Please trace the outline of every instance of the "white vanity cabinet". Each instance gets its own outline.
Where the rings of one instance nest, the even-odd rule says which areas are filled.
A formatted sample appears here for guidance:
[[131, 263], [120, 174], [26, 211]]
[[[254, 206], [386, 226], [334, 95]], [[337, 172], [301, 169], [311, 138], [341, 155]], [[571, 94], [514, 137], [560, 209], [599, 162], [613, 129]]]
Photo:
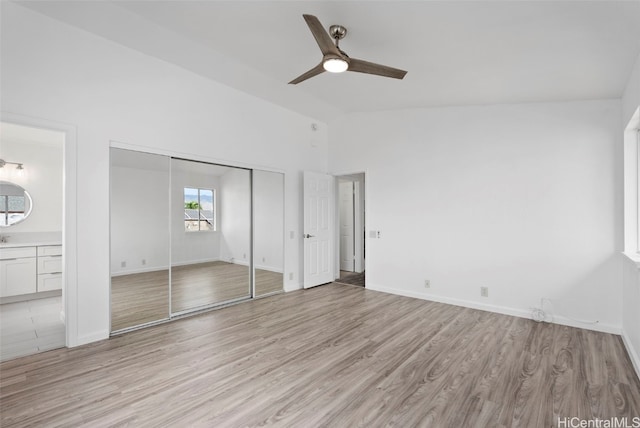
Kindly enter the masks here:
[[9, 297], [47, 291], [58, 290], [62, 289], [62, 245], [36, 245], [34, 246], [27, 246], [0, 248], [0, 297]]
[[18, 247], [16, 248], [4, 248], [0, 249], [0, 297], [4, 297], [34, 293], [37, 291], [37, 252], [36, 247]]
[[37, 280], [37, 291], [40, 292], [45, 291], [58, 290], [62, 288], [62, 247], [59, 245], [53, 245], [51, 246], [41, 246], [37, 247], [37, 271], [38, 275]]

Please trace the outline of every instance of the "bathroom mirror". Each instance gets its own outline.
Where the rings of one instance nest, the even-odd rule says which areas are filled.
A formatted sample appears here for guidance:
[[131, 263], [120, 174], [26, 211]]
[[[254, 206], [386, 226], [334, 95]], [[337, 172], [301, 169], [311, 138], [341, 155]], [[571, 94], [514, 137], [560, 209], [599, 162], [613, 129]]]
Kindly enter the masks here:
[[0, 181], [0, 227], [7, 227], [24, 221], [30, 214], [32, 210], [32, 199], [29, 193], [19, 185], [5, 181]]

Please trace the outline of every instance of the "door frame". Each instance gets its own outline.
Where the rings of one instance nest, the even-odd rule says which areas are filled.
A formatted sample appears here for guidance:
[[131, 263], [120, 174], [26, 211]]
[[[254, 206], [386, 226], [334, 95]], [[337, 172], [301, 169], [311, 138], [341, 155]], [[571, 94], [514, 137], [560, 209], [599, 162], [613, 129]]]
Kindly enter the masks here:
[[[354, 224], [356, 240], [355, 247], [355, 260], [354, 267], [356, 272], [361, 272], [366, 271], [367, 263], [365, 255], [366, 235], [368, 217], [365, 213], [369, 192], [369, 186], [367, 182], [368, 170], [360, 170], [334, 173], [334, 220], [335, 224], [339, 224], [339, 200], [338, 183], [339, 179], [361, 175], [363, 176], [362, 185], [356, 180], [355, 191], [356, 195], [354, 203], [354, 209], [356, 218]], [[340, 275], [340, 257], [339, 228], [336, 226], [336, 235], [334, 249], [335, 254], [334, 261], [335, 269], [334, 274], [336, 280]]]
[[78, 309], [77, 305], [78, 297], [77, 274], [77, 129], [75, 125], [3, 111], [0, 114], [0, 121], [29, 127], [45, 129], [65, 133], [65, 140], [63, 146], [63, 204], [62, 239], [63, 267], [62, 282], [62, 298], [63, 308], [60, 315], [65, 325], [65, 347], [73, 347], [79, 345], [78, 334]]
[[[343, 230], [346, 225], [350, 226], [349, 228], [352, 251], [350, 257], [351, 272], [357, 272], [356, 261], [356, 230], [358, 230], [358, 225], [356, 220], [358, 216], [355, 197], [359, 194], [359, 182], [351, 179], [347, 179], [340, 177], [336, 177], [338, 193], [336, 200], [336, 206], [338, 214], [336, 223], [336, 227], [338, 231], [337, 236], [339, 240], [337, 247], [340, 255], [339, 260], [339, 265], [338, 269], [342, 271], [343, 262], [347, 260], [342, 254], [343, 250]], [[343, 225], [343, 215], [342, 211], [345, 203], [350, 205], [351, 218], [345, 222], [348, 223]], [[350, 201], [343, 200], [343, 189], [346, 187], [349, 191]], [[350, 269], [344, 269], [346, 272]]]

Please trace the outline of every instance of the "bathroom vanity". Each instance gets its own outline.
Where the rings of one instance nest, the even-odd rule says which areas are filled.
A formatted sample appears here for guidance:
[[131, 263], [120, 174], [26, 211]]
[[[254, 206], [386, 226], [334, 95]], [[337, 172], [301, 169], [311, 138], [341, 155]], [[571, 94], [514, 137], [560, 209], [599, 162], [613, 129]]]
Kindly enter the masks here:
[[38, 293], [62, 289], [62, 245], [58, 242], [36, 242], [27, 244], [0, 244], [0, 298]]

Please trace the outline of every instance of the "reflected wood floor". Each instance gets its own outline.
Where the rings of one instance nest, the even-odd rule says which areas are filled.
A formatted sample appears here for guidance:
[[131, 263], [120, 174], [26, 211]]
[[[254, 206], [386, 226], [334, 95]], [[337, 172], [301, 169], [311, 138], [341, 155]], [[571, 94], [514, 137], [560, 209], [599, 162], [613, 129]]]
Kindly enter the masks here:
[[171, 278], [172, 311], [177, 312], [195, 308], [206, 305], [223, 302], [250, 296], [251, 292], [250, 287], [249, 267], [220, 261], [177, 266], [172, 267]]
[[[249, 296], [249, 270], [246, 266], [217, 261], [172, 267], [172, 310], [176, 312], [224, 302]], [[118, 330], [169, 318], [169, 269], [149, 272], [114, 276], [111, 283], [112, 326], [111, 331]], [[256, 268], [256, 296], [281, 291], [283, 287], [283, 274]]]
[[111, 330], [114, 331], [146, 323], [169, 318], [169, 269], [150, 272], [115, 276], [111, 277]]
[[558, 417], [602, 418], [640, 416], [640, 385], [619, 336], [555, 325], [336, 284], [259, 299], [171, 323], [151, 327], [78, 348], [57, 350], [0, 363], [0, 426], [204, 426], [227, 427], [268, 425], [305, 427], [338, 426], [531, 427], [555, 427]]
[[256, 295], [259, 296], [271, 293], [279, 292], [283, 290], [283, 275], [282, 273], [265, 270], [256, 268], [255, 278], [256, 286]]

